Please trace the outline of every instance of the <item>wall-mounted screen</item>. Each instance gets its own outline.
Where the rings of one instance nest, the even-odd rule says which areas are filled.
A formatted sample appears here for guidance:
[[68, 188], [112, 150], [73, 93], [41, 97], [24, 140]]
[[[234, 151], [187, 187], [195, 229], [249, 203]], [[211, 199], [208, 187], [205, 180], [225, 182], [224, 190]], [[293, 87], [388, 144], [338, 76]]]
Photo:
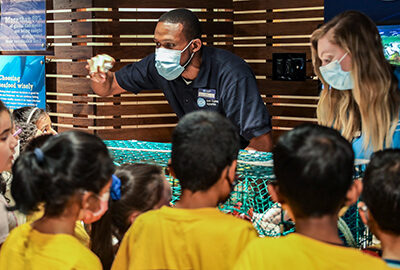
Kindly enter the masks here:
[[384, 54], [386, 58], [392, 64], [398, 66], [400, 66], [400, 24], [396, 24], [398, 25], [379, 25], [377, 26], [381, 37], [384, 49]]

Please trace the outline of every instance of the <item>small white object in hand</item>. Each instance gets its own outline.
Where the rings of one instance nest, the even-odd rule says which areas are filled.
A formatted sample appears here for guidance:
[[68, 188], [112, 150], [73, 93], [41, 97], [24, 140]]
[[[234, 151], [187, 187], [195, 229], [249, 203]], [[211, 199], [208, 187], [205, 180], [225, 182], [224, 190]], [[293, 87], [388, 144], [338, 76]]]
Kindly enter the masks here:
[[89, 65], [90, 69], [90, 74], [97, 72], [98, 72], [98, 68], [100, 72], [102, 72], [107, 73], [113, 66], [115, 62], [115, 59], [112, 57], [106, 54], [100, 54], [88, 60], [87, 61]]

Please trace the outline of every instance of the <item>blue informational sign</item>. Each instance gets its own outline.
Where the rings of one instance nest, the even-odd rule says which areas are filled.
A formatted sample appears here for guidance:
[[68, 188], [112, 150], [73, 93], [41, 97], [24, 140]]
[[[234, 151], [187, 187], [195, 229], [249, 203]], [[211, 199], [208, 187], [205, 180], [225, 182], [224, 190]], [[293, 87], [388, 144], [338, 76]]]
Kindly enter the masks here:
[[45, 82], [45, 60], [44, 56], [0, 56], [0, 98], [9, 109], [15, 109], [26, 106], [36, 106], [45, 110], [46, 103]]
[[1, 16], [0, 39], [0, 50], [7, 51], [35, 51], [46, 50], [46, 5], [45, 0], [1, 0]]

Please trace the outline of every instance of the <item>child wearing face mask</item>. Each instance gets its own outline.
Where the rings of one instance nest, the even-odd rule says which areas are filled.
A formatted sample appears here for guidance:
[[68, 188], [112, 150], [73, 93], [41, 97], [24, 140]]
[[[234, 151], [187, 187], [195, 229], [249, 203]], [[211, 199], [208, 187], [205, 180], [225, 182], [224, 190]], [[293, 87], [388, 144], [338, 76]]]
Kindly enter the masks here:
[[52, 137], [41, 147], [22, 153], [16, 161], [12, 169], [13, 177], [11, 192], [16, 204], [11, 208], [16, 209], [26, 214], [36, 211], [39, 204], [44, 203], [44, 216], [32, 223], [27, 223], [13, 230], [3, 245], [0, 255], [0, 269], [102, 269], [100, 259], [74, 237], [76, 221], [81, 220], [87, 223], [95, 222], [104, 214], [107, 208], [112, 175], [114, 169], [113, 162], [104, 143], [97, 136], [77, 131], [71, 131]]
[[240, 148], [239, 137], [236, 129], [230, 121], [216, 112], [210, 111], [197, 111], [186, 115], [181, 119], [173, 133], [170, 172], [179, 180], [182, 190], [180, 199], [173, 208], [166, 206], [141, 214], [127, 231], [118, 250], [112, 269], [231, 269], [240, 253], [249, 241], [257, 237], [256, 231], [251, 223], [230, 215], [221, 212], [217, 207], [221, 203], [227, 200], [235, 182], [236, 165], [238, 152]]
[[[17, 144], [17, 141], [13, 135], [13, 127], [12, 122], [10, 117], [10, 113], [4, 104], [0, 100], [0, 172], [7, 171], [11, 169], [13, 158], [14, 151]], [[3, 178], [0, 176], [0, 248], [9, 233], [17, 224], [16, 218], [13, 213], [6, 211], [7, 203], [6, 199], [4, 196], [6, 189], [6, 184]]]
[[117, 179], [113, 178], [113, 185], [111, 191], [111, 197], [109, 203], [109, 210], [99, 221], [92, 224], [91, 235], [91, 250], [98, 255], [101, 260], [103, 265], [103, 269], [110, 269], [115, 254], [121, 241], [129, 227], [139, 215], [150, 210], [157, 209], [163, 206], [168, 206], [171, 199], [171, 187], [165, 177], [162, 167], [151, 164], [142, 164], [124, 164], [117, 168], [115, 174]]
[[325, 87], [321, 93], [317, 109], [317, 116], [319, 124], [335, 128], [340, 131], [343, 136], [351, 142], [357, 159], [368, 159], [373, 152], [387, 148], [400, 148], [400, 123], [399, 119], [400, 95], [398, 80], [389, 63], [385, 58], [381, 38], [374, 22], [363, 13], [356, 11], [347, 11], [338, 15], [318, 29], [311, 35], [311, 47], [314, 70]]

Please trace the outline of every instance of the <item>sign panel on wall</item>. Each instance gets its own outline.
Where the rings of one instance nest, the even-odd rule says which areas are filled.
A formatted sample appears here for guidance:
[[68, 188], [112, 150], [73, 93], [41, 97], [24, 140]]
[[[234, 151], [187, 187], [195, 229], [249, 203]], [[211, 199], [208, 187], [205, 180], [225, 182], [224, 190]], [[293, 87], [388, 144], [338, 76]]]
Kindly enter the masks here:
[[46, 104], [45, 83], [45, 60], [44, 56], [0, 56], [0, 98], [9, 109], [16, 109], [25, 106], [36, 106], [45, 109]]
[[46, 4], [45, 0], [1, 0], [1, 16], [0, 39], [0, 50], [7, 51], [35, 51], [46, 50]]

